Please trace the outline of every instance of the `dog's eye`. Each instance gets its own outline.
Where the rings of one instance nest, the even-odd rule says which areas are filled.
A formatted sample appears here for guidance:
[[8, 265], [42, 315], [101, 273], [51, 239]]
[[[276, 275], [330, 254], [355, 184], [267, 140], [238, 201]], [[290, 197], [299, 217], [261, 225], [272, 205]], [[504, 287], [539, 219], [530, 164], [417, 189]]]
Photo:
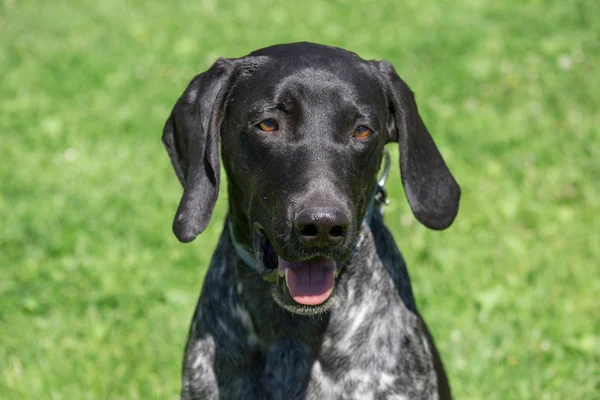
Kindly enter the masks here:
[[269, 118], [264, 120], [257, 124], [258, 128], [264, 132], [272, 132], [278, 129], [277, 122], [273, 119]]
[[365, 126], [360, 126], [355, 129], [355, 130], [353, 134], [354, 138], [361, 139], [365, 139], [369, 137], [372, 133], [371, 129]]

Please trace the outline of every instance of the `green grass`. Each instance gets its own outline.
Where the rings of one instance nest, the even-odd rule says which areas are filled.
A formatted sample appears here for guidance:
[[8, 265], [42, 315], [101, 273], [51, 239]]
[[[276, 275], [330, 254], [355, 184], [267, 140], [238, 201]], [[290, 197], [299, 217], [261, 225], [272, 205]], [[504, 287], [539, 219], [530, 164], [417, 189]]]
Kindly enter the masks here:
[[219, 56], [235, 57], [273, 43], [307, 40], [345, 47], [365, 57], [390, 60], [416, 93], [422, 115], [464, 191], [456, 224], [444, 232], [428, 231], [414, 220], [404, 198], [396, 167], [388, 188], [393, 201], [385, 216], [407, 260], [418, 304], [437, 340], [457, 399], [591, 399], [600, 396], [600, 83], [599, 1], [549, 1], [391, 1], [268, 2], [216, 1], [51, 1], [1, 0], [0, 7], [0, 391], [2, 399], [177, 399], [183, 346], [205, 269], [221, 228], [225, 205], [223, 192], [208, 230], [191, 245], [180, 245], [169, 230], [181, 191], [160, 142], [161, 128], [176, 99], [193, 75], [204, 70]]

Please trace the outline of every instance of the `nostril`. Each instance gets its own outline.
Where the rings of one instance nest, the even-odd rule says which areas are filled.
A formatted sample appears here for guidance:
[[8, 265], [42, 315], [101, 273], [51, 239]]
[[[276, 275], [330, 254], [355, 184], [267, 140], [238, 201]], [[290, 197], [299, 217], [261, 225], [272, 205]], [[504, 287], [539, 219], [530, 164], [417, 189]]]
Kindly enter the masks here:
[[301, 210], [296, 216], [294, 223], [294, 228], [297, 236], [306, 246], [321, 246], [321, 247], [338, 245], [346, 235], [350, 224], [349, 219], [345, 213], [341, 210], [336, 208], [318, 207], [314, 207]]
[[317, 236], [318, 232], [318, 228], [314, 225], [310, 224], [304, 226], [299, 229], [300, 234], [305, 237], [312, 237]]
[[338, 225], [339, 226], [334, 226], [329, 232], [329, 236], [333, 238], [338, 238], [343, 237], [345, 232], [344, 231], [343, 227]]

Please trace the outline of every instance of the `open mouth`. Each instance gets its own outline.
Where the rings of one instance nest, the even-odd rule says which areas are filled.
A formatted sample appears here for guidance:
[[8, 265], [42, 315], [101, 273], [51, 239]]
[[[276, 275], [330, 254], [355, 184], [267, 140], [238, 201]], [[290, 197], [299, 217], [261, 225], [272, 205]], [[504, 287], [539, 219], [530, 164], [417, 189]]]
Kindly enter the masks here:
[[284, 283], [281, 290], [289, 290], [289, 294], [296, 303], [312, 306], [324, 303], [330, 296], [333, 290], [337, 266], [337, 263], [324, 257], [317, 257], [309, 260], [293, 262], [285, 260], [279, 257], [278, 271], [278, 275]]
[[262, 229], [257, 228], [255, 232], [254, 247], [261, 273], [264, 279], [274, 283], [273, 296], [279, 304], [290, 311], [302, 313], [295, 306], [303, 307], [305, 311], [311, 308], [321, 308], [330, 298], [334, 290], [335, 281], [343, 267], [343, 263], [336, 261], [321, 254], [299, 260], [287, 260], [279, 256], [275, 251], [268, 238]]

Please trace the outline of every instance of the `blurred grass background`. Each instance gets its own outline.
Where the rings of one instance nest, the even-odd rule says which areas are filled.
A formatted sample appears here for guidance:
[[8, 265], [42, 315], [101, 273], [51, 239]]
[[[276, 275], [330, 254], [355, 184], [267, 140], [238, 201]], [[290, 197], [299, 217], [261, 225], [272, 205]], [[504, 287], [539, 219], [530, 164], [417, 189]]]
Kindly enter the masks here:
[[437, 340], [457, 399], [600, 399], [600, 134], [600, 57], [599, 2], [594, 0], [489, 2], [484, 0], [375, 2], [365, 0], [305, 1], [52, 1], [0, 0], [0, 398], [5, 399], [177, 399], [183, 347], [204, 272], [221, 229], [226, 203], [222, 192], [211, 226], [191, 245], [178, 244], [170, 229], [181, 190], [160, 142], [161, 129], [170, 109], [191, 78], [211, 65], [218, 56], [235, 57], [274, 43], [308, 40], [352, 49], [364, 58], [389, 59], [416, 93], [420, 111], [463, 190], [460, 215], [453, 226], [445, 232], [429, 232], [412, 218], [399, 182], [396, 157], [386, 218], [407, 260], [418, 304]]

